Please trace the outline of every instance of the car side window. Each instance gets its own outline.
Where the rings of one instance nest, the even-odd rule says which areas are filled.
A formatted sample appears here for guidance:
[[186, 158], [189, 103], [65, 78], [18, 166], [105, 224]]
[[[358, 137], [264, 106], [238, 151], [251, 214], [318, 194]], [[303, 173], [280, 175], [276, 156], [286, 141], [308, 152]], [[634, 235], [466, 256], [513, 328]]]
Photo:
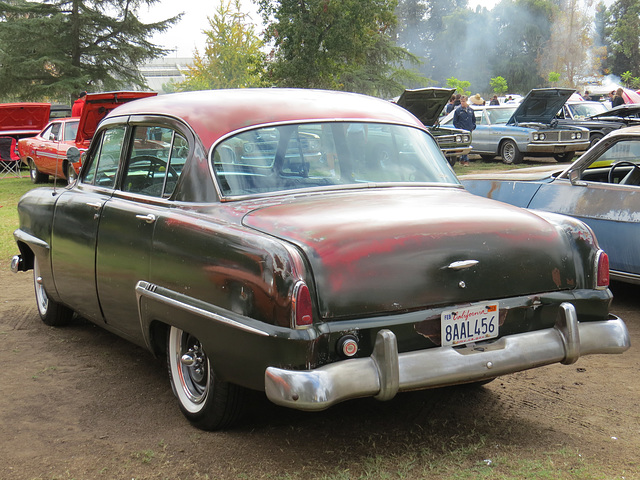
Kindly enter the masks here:
[[60, 141], [60, 130], [61, 124], [59, 123], [54, 123], [52, 126], [50, 135], [48, 137], [44, 137], [52, 141]]
[[78, 126], [78, 122], [66, 122], [64, 129], [64, 140], [67, 141], [73, 140], [76, 138]]
[[90, 160], [88, 170], [84, 176], [83, 183], [86, 183], [108, 188], [113, 188], [115, 184], [123, 144], [125, 136], [125, 127], [116, 127], [103, 131], [101, 136], [100, 143], [92, 160]]
[[180, 173], [188, 155], [188, 143], [184, 137], [170, 128], [154, 126], [135, 126], [133, 132], [129, 160], [122, 187], [122, 191], [167, 198], [173, 193]]

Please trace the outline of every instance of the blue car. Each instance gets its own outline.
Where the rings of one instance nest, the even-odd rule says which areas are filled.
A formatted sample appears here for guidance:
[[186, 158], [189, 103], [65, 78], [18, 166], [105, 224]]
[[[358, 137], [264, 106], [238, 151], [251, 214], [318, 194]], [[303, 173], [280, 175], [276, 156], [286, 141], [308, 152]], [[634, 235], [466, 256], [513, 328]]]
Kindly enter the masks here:
[[[570, 161], [576, 153], [586, 151], [589, 147], [589, 130], [579, 126], [560, 124], [555, 116], [575, 90], [558, 88], [532, 89], [520, 104], [507, 104], [496, 106], [482, 106], [472, 105], [476, 119], [476, 128], [472, 133], [471, 146], [474, 154], [479, 154], [484, 160], [491, 160], [497, 156], [501, 157], [505, 164], [517, 164], [522, 162], [525, 157], [553, 157], [560, 161]], [[453, 125], [453, 111], [441, 121], [441, 125]]]
[[640, 175], [640, 127], [628, 127], [611, 132], [568, 167], [556, 165], [529, 168], [490, 174], [467, 175], [460, 178], [465, 188], [472, 193], [522, 207], [573, 216], [585, 222], [595, 233], [601, 248], [609, 255], [611, 278], [629, 283], [640, 284]]

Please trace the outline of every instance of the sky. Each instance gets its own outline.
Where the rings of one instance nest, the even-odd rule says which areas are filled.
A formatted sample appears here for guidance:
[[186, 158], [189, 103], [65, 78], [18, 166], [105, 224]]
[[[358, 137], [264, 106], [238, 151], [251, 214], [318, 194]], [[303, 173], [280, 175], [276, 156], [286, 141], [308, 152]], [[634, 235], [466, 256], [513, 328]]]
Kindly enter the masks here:
[[[184, 11], [184, 13], [180, 21], [164, 33], [153, 36], [153, 42], [173, 52], [168, 56], [181, 57], [192, 57], [196, 48], [202, 53], [205, 45], [205, 36], [202, 30], [209, 30], [208, 17], [213, 17], [220, 0], [160, 0], [151, 9], [141, 8], [139, 18], [146, 23], [162, 20], [172, 17]], [[248, 14], [255, 23], [260, 24], [260, 18], [257, 12], [257, 7], [249, 0], [241, 0], [242, 11]]]
[[[140, 12], [140, 19], [145, 22], [150, 22], [163, 20], [184, 12], [183, 18], [166, 32], [153, 37], [153, 42], [172, 51], [169, 56], [174, 57], [192, 57], [196, 48], [201, 52], [204, 50], [205, 36], [202, 32], [209, 29], [208, 17], [212, 17], [220, 0], [161, 0], [150, 9], [143, 7]], [[243, 12], [249, 14], [251, 18], [256, 24], [260, 24], [260, 18], [257, 12], [257, 7], [249, 0], [241, 0]], [[499, 0], [469, 0], [468, 5], [473, 9], [479, 5], [491, 9]]]

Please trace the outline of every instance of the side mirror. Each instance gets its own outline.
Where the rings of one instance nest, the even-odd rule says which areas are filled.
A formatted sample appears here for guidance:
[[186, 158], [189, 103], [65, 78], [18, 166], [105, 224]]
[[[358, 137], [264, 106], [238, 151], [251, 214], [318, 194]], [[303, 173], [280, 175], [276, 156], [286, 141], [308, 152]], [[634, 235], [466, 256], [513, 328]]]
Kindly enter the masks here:
[[569, 171], [569, 179], [572, 185], [582, 186], [586, 186], [588, 184], [587, 183], [581, 180], [580, 177], [581, 173], [579, 169], [574, 169]]

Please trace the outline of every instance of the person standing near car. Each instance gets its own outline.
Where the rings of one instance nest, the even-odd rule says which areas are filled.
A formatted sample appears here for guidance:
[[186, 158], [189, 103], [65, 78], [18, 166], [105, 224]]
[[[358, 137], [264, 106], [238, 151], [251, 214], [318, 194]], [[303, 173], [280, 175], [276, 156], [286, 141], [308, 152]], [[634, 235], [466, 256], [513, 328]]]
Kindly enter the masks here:
[[623, 95], [623, 90], [622, 88], [618, 88], [612, 100], [612, 108], [621, 105], [625, 104], [624, 97], [623, 99], [622, 93]]
[[[455, 109], [453, 117], [453, 125], [457, 128], [467, 130], [471, 133], [476, 127], [476, 123], [475, 114], [472, 108], [467, 104], [467, 96], [461, 96], [460, 101], [460, 106]], [[460, 162], [462, 166], [469, 166], [469, 160], [468, 155], [462, 155], [460, 158]]]
[[86, 100], [86, 95], [87, 93], [88, 92], [84, 91], [79, 94], [79, 98], [75, 101], [72, 107], [72, 112], [71, 116], [74, 117], [80, 117]]

